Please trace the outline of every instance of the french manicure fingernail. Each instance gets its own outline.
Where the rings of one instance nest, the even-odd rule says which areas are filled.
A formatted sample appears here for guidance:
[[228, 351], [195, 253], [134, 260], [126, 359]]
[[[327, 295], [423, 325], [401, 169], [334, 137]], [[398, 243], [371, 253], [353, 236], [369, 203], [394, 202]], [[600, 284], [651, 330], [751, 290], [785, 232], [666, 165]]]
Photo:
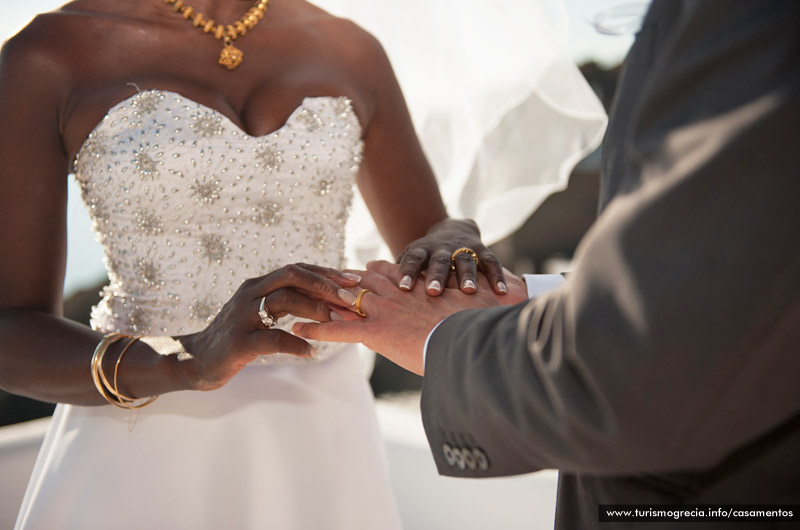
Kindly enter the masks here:
[[338, 313], [334, 311], [330, 311], [330, 313], [329, 317], [331, 321], [340, 321], [344, 320], [342, 316]]
[[474, 281], [470, 279], [465, 279], [463, 282], [463, 288], [466, 289], [475, 289], [476, 287]]
[[313, 346], [309, 346], [309, 353], [311, 358], [316, 358], [318, 354], [318, 353], [317, 349]]
[[347, 305], [352, 305], [355, 303], [356, 299], [355, 295], [344, 289], [339, 289], [338, 294], [339, 298]]
[[361, 276], [357, 275], [358, 274], [348, 273], [346, 272], [341, 274], [343, 277], [354, 281], [359, 282], [361, 281]]
[[433, 280], [427, 284], [427, 288], [428, 290], [437, 291], [441, 291], [441, 285], [439, 281], [437, 280]]
[[503, 293], [507, 293], [507, 287], [505, 283], [501, 281], [497, 283], [497, 287], [499, 292]]
[[401, 279], [399, 283], [399, 287], [404, 290], [411, 290], [412, 280], [411, 276], [406, 275]]

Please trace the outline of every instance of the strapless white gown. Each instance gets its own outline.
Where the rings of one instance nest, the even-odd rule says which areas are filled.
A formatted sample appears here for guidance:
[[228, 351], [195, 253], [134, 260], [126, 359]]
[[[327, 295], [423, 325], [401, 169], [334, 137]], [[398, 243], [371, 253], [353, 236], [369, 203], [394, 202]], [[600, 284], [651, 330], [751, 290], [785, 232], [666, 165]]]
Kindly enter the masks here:
[[[114, 407], [58, 406], [37, 461], [17, 520], [17, 530], [90, 529], [371, 529], [391, 530], [400, 526], [389, 483], [384, 450], [374, 414], [372, 397], [354, 348], [324, 344], [317, 360], [308, 361], [285, 355], [265, 356], [247, 367], [220, 391], [167, 393], [136, 416]], [[307, 97], [278, 130], [260, 137], [249, 136], [222, 114], [170, 91], [142, 91], [114, 106], [92, 132], [76, 157], [75, 172], [107, 258], [110, 283], [92, 316], [92, 327], [107, 332], [118, 330], [132, 334], [175, 335], [203, 329], [242, 281], [299, 260], [338, 268], [343, 265], [344, 231], [361, 154], [360, 125], [346, 97]]]

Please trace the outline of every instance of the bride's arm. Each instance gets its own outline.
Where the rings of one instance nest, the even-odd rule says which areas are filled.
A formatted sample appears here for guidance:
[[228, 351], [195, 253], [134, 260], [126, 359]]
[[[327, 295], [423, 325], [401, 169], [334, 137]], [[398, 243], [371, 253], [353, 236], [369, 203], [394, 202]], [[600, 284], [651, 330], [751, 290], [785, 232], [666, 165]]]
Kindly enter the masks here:
[[[426, 286], [429, 294], [437, 295], [448, 282], [452, 253], [460, 247], [472, 248], [476, 253], [482, 270], [497, 293], [505, 293], [505, 286], [502, 267], [496, 257], [481, 241], [479, 230], [473, 221], [448, 218], [435, 178], [418, 140], [401, 91], [388, 59], [379, 43], [372, 36], [365, 35], [359, 40], [362, 48], [353, 56], [358, 63], [357, 74], [371, 96], [365, 133], [364, 160], [357, 180], [360, 191], [381, 234], [395, 256], [399, 256], [400, 266], [399, 286], [407, 290], [412, 288], [421, 271], [427, 269]], [[469, 254], [461, 254], [456, 262], [459, 285], [464, 292], [475, 292], [477, 284], [477, 266]]]
[[[90, 371], [90, 358], [103, 335], [62, 317], [62, 293], [66, 256], [66, 205], [69, 159], [63, 146], [65, 103], [72, 89], [68, 54], [61, 53], [56, 37], [35, 24], [4, 45], [0, 57], [0, 387], [7, 391], [47, 401], [94, 405], [106, 403], [94, 385]], [[165, 349], [139, 340], [130, 348], [120, 370], [120, 392], [127, 396], [140, 397], [187, 389], [208, 390], [223, 385], [255, 356], [279, 351], [304, 356], [313, 355], [313, 350], [305, 341], [282, 331], [261, 329], [257, 312], [260, 298], [270, 293], [268, 310], [277, 317], [288, 312], [321, 320], [328, 319], [329, 309], [303, 294], [310, 290], [324, 300], [339, 301], [338, 287], [330, 280], [333, 274], [313, 267], [290, 266], [265, 276], [245, 282], [206, 330], [171, 341]], [[116, 343], [109, 349], [104, 366], [106, 375], [113, 375], [115, 362], [125, 343]], [[339, 284], [348, 284], [347, 278], [337, 277]], [[180, 355], [182, 349], [193, 356]]]

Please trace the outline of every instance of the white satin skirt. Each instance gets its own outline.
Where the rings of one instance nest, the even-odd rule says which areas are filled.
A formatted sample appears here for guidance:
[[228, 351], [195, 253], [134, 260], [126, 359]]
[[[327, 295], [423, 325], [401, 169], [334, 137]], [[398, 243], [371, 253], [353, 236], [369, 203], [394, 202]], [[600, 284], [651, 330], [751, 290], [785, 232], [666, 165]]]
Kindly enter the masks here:
[[140, 530], [176, 529], [389, 530], [401, 527], [389, 480], [384, 448], [375, 417], [373, 398], [354, 347], [344, 347], [342, 351], [323, 361], [299, 364], [248, 366], [222, 389], [210, 392], [178, 392], [164, 395], [133, 418], [130, 412], [110, 406], [92, 407], [58, 405], [33, 471], [16, 524], [16, 530], [88, 530], [104, 528]]

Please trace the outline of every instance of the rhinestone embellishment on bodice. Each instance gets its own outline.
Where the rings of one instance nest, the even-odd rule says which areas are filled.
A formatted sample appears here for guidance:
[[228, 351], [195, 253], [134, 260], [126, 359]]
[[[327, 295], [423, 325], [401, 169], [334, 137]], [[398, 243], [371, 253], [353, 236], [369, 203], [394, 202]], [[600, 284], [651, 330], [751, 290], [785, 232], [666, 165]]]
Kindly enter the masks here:
[[[344, 231], [362, 148], [360, 125], [348, 99], [341, 97], [307, 97], [278, 130], [260, 137], [249, 136], [221, 113], [170, 91], [154, 90], [141, 92], [114, 106], [90, 134], [76, 156], [74, 168], [98, 238], [105, 251], [110, 282], [92, 316], [92, 326], [98, 330], [154, 335], [177, 335], [197, 331], [206, 326], [245, 279], [266, 274], [288, 263], [305, 262], [340, 268], [344, 266]], [[284, 317], [278, 326], [288, 330], [293, 320]], [[261, 357], [279, 362], [291, 356]]]

